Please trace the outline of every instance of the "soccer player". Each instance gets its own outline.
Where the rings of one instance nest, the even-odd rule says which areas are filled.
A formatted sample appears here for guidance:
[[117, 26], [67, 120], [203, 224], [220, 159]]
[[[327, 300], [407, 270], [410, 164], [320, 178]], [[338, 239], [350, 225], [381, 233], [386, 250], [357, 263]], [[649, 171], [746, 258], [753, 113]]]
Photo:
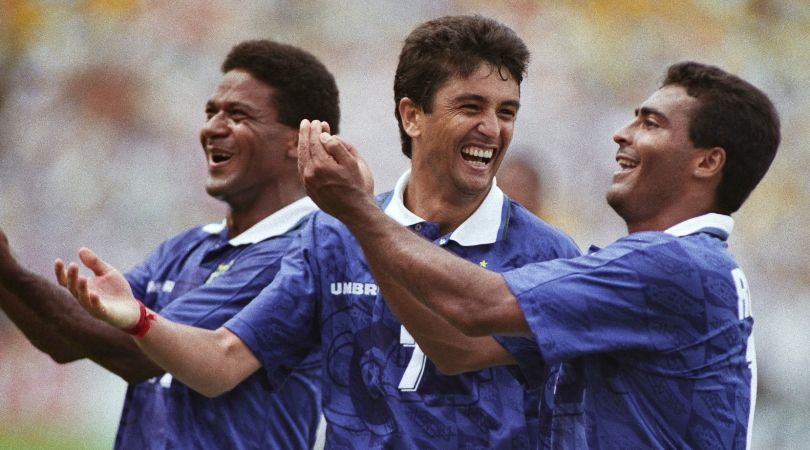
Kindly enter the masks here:
[[[615, 134], [617, 169], [606, 201], [625, 220], [629, 234], [603, 249], [593, 248], [588, 256], [531, 264], [499, 275], [425, 244], [381, 213], [356, 180], [367, 170], [348, 145], [305, 121], [302, 125], [299, 161], [309, 194], [321, 207], [343, 221], [357, 238], [374, 273], [398, 288], [383, 293], [404, 322], [428, 307], [470, 336], [518, 334], [535, 337], [537, 345], [531, 352], [511, 339], [498, 338], [518, 363], [527, 384], [544, 381], [533, 373], [545, 364], [565, 363], [556, 384], [551, 446], [565, 448], [748, 448], [757, 386], [750, 290], [745, 276], [729, 252], [726, 243], [735, 221], [731, 218], [765, 174], [775, 156], [780, 139], [778, 114], [767, 96], [751, 84], [716, 67], [690, 62], [671, 65], [661, 86], [636, 111], [635, 117]], [[463, 361], [456, 363], [460, 371], [480, 367]], [[439, 364], [451, 354], [428, 353]], [[492, 353], [492, 365], [509, 357]]]
[[[323, 412], [327, 422], [326, 445], [330, 448], [528, 448], [537, 429], [537, 403], [526, 412], [527, 394], [509, 370], [501, 366], [448, 377], [429, 361], [413, 336], [426, 336], [423, 344], [450, 352], [475, 348], [472, 360], [503, 349], [492, 337], [468, 338], [428, 311], [403, 327], [379, 293], [388, 280], [373, 277], [358, 246], [346, 227], [330, 215], [316, 213], [302, 230], [273, 283], [243, 311], [215, 332], [181, 325], [139, 307], [124, 285], [114, 285], [121, 276], [86, 249], [79, 251], [83, 262], [95, 272], [95, 278], [78, 277], [75, 266], [61, 278], [94, 315], [122, 329], [135, 327], [144, 334], [137, 344], [177, 378], [208, 395], [219, 395], [263, 365], [273, 386], [282, 384], [289, 370], [314, 348], [323, 347]], [[400, 178], [393, 191], [379, 196], [374, 206], [422, 241], [492, 271], [502, 271], [534, 261], [574, 256], [579, 252], [570, 239], [503, 195], [493, 180], [511, 140], [520, 99], [519, 89], [529, 56], [523, 41], [508, 27], [481, 16], [453, 16], [429, 21], [415, 28], [403, 45], [395, 78], [396, 117], [399, 121], [403, 151], [411, 160], [411, 169]], [[370, 190], [371, 178], [357, 180]]]
[[[296, 168], [298, 125], [302, 118], [323, 114], [334, 132], [339, 126], [339, 98], [334, 78], [314, 56], [298, 48], [265, 40], [242, 42], [231, 49], [222, 66], [223, 75], [205, 108], [206, 122], [199, 135], [208, 170], [205, 186], [208, 194], [226, 203], [229, 211], [224, 222], [193, 228], [162, 243], [143, 261], [119, 280], [150, 308], [175, 321], [209, 329], [220, 327], [258, 294], [277, 275], [280, 261], [307, 216], [316, 209], [301, 185]], [[87, 357], [120, 376], [129, 383], [115, 444], [116, 448], [309, 448], [314, 444], [320, 416], [320, 371], [317, 352], [293, 371], [284, 387], [272, 392], [265, 372], [261, 370], [226, 394], [212, 400], [198, 394], [151, 362], [125, 333], [89, 316], [64, 289], [22, 267], [11, 254], [5, 235], [0, 234], [0, 277], [5, 290], [0, 297], [2, 308], [37, 347], [61, 363]]]

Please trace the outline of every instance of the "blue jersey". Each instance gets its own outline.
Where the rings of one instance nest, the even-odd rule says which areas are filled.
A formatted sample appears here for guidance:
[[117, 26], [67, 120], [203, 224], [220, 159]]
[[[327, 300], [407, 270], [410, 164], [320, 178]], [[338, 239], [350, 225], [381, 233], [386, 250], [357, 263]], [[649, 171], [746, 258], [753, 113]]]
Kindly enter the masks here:
[[[276, 384], [282, 383], [290, 367], [294, 367], [313, 348], [323, 345], [323, 412], [327, 421], [326, 444], [328, 448], [376, 449], [477, 448], [497, 449], [526, 448], [531, 445], [524, 410], [524, 390], [507, 368], [501, 367], [454, 376], [440, 374], [388, 308], [370, 272], [362, 251], [349, 230], [334, 217], [317, 212], [299, 235], [299, 242], [291, 247], [274, 282], [249, 306], [225, 325], [252, 349]], [[455, 232], [441, 236], [436, 224], [426, 222], [407, 210], [401, 201], [408, 173], [403, 176], [394, 191], [379, 198], [386, 213], [423, 236], [459, 256], [499, 272], [534, 261], [573, 256], [579, 252], [571, 240], [510, 200], [495, 185], [479, 208]]]
[[[120, 449], [175, 448], [190, 449], [195, 448], [262, 449], [269, 448], [302, 449], [313, 447], [320, 416], [320, 372], [319, 357], [315, 351], [289, 378], [283, 389], [272, 393], [265, 371], [259, 371], [227, 393], [212, 399], [195, 392], [168, 374], [128, 387], [115, 447]], [[217, 329], [250, 302], [276, 276], [283, 256], [308, 214], [316, 209], [310, 199], [304, 198], [276, 212], [229, 241], [224, 223], [189, 230], [164, 242], [143, 262], [126, 275], [136, 297], [168, 319], [208, 329]]]
[[749, 441], [755, 396], [756, 376], [749, 291], [745, 277], [727, 250], [726, 241], [734, 222], [729, 216], [707, 214], [676, 225], [665, 232], [637, 232], [623, 238], [605, 248], [579, 258], [530, 265], [503, 275], [517, 298], [540, 349], [534, 360], [521, 353], [520, 365], [527, 377], [540, 365], [566, 362], [557, 378], [551, 445], [556, 448], [646, 448], [745, 449]]

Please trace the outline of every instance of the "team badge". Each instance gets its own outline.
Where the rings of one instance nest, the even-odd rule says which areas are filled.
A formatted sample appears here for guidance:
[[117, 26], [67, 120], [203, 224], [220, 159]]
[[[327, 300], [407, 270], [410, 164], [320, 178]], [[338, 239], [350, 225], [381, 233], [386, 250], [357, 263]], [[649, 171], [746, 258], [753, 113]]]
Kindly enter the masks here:
[[218, 277], [224, 273], [231, 267], [235, 260], [231, 260], [230, 262], [223, 264], [219, 264], [216, 270], [210, 274], [208, 278], [204, 284], [208, 284]]

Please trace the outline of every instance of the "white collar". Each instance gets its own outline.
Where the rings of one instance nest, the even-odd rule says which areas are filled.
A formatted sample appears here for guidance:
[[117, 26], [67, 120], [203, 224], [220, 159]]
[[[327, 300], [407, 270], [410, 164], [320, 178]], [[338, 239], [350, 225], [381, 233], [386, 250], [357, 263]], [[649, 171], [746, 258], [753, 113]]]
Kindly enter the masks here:
[[[449, 239], [454, 241], [463, 246], [470, 246], [495, 243], [498, 239], [501, 228], [502, 213], [505, 199], [503, 192], [498, 188], [493, 178], [492, 187], [482, 203], [458, 228], [451, 233]], [[404, 204], [404, 192], [410, 178], [411, 172], [409, 168], [397, 181], [389, 202], [385, 207], [384, 212], [404, 227], [427, 221], [406, 208]]]
[[692, 218], [677, 224], [665, 230], [664, 232], [672, 235], [678, 237], [689, 235], [706, 228], [711, 228], [719, 230], [725, 233], [726, 237], [730, 235], [733, 229], [734, 223], [733, 218], [729, 216], [715, 213], [710, 213]]
[[[308, 197], [303, 197], [271, 214], [229, 241], [230, 245], [235, 246], [247, 244], [254, 244], [269, 238], [284, 234], [297, 224], [298, 224], [303, 217], [312, 212], [318, 210], [317, 205]], [[203, 231], [213, 234], [220, 233], [226, 226], [226, 220], [221, 221], [223, 222], [210, 224], [203, 227]]]

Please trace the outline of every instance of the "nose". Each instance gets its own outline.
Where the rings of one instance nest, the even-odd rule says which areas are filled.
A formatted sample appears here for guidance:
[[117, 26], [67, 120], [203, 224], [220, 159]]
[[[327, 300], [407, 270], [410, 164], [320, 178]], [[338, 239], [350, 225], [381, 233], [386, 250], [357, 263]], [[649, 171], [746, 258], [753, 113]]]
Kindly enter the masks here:
[[631, 122], [626, 125], [620, 128], [614, 132], [613, 137], [614, 142], [620, 145], [627, 145], [631, 143], [632, 139], [632, 135], [630, 131], [633, 122]]
[[479, 123], [477, 127], [478, 131], [488, 137], [497, 138], [500, 133], [500, 122], [497, 115], [495, 111], [483, 113]]
[[220, 111], [209, 117], [200, 132], [202, 138], [212, 138], [224, 135], [228, 133], [227, 119], [224, 112]]

